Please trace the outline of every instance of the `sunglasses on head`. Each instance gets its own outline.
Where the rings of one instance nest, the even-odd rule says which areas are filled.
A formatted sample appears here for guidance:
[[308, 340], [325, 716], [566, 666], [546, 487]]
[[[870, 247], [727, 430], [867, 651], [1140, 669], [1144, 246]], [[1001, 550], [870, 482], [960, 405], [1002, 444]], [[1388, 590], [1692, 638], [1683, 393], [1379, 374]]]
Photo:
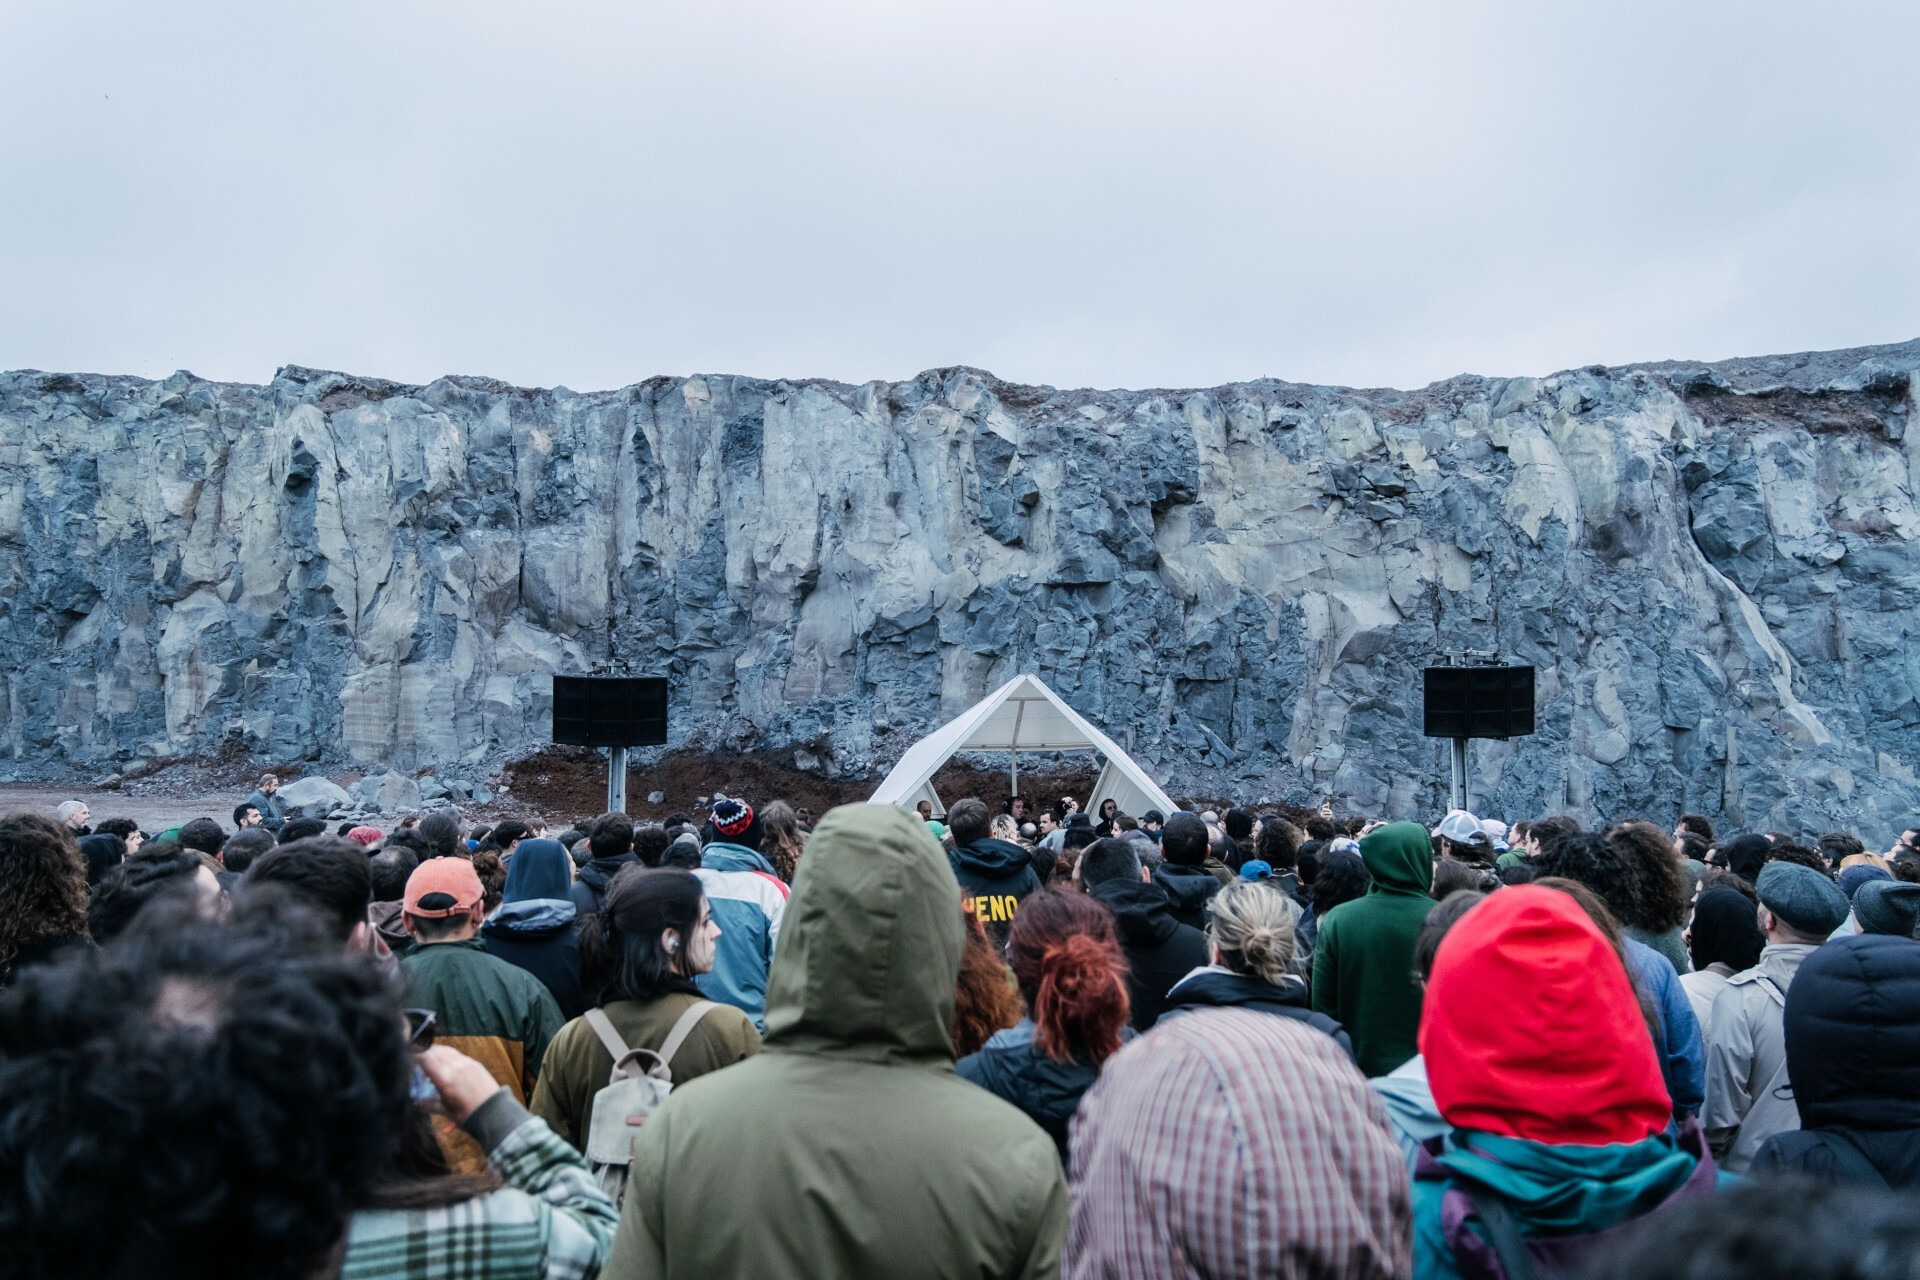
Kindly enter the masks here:
[[408, 1048], [418, 1051], [431, 1047], [434, 1042], [437, 1017], [435, 1011], [428, 1009], [411, 1008], [403, 1010], [408, 1032]]

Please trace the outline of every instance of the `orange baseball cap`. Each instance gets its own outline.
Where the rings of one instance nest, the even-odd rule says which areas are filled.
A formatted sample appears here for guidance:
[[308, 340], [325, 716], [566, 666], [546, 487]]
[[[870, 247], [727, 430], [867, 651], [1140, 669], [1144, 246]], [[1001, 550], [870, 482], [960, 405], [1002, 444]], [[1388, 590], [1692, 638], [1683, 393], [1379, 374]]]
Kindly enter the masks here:
[[485, 892], [471, 863], [460, 857], [436, 857], [421, 863], [408, 878], [403, 907], [404, 913], [423, 918], [441, 918], [467, 911], [482, 901]]

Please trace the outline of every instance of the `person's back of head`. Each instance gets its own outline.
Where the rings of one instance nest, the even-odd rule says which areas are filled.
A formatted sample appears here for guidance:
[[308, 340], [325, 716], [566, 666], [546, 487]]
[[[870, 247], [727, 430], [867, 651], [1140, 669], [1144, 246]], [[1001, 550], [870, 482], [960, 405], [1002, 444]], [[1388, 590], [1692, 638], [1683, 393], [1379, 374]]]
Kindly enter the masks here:
[[325, 835], [327, 831], [325, 820], [317, 818], [297, 818], [286, 821], [283, 825], [279, 834], [279, 842], [286, 843]]
[[1067, 825], [1063, 830], [1061, 848], [1063, 853], [1071, 854], [1089, 847], [1100, 838], [1090, 823], [1082, 822]]
[[1295, 868], [1303, 836], [1299, 828], [1279, 814], [1269, 814], [1262, 818], [1256, 846], [1257, 855], [1277, 872]]
[[[70, 826], [36, 813], [12, 813], [0, 819], [0, 978], [4, 978], [21, 949], [49, 938], [83, 934], [87, 931], [88, 880], [110, 875], [115, 864], [104, 850], [91, 861], [84, 858]], [[86, 837], [97, 843], [112, 840], [112, 836]], [[98, 864], [99, 876], [89, 875], [89, 866]]]
[[185, 848], [211, 855], [219, 855], [226, 841], [226, 834], [220, 824], [210, 818], [195, 818], [182, 827], [177, 838], [179, 843]]
[[1840, 832], [1830, 832], [1822, 835], [1818, 842], [1818, 850], [1831, 868], [1840, 866], [1847, 857], [1858, 855], [1866, 852], [1863, 842], [1856, 835]]
[[1310, 888], [1317, 877], [1327, 844], [1325, 840], [1307, 840], [1299, 845], [1295, 864], [1299, 880], [1302, 886]]
[[381, 845], [381, 853], [403, 852], [409, 861], [415, 864], [429, 856], [428, 846], [426, 841], [416, 829], [398, 829], [388, 835]]
[[516, 843], [533, 835], [535, 828], [528, 822], [518, 819], [506, 819], [495, 825], [490, 834], [490, 838], [497, 847], [504, 851], [510, 849]]
[[699, 879], [687, 870], [634, 866], [622, 867], [609, 881], [602, 910], [583, 919], [579, 937], [582, 985], [602, 1005], [614, 1000], [650, 1001], [675, 992], [697, 992], [690, 963], [693, 941], [700, 923], [703, 892]]
[[387, 848], [369, 860], [369, 869], [371, 896], [374, 903], [396, 903], [403, 901], [407, 879], [418, 864], [418, 858], [410, 848]]
[[111, 870], [95, 889], [88, 910], [88, 929], [95, 942], [105, 947], [129, 929], [140, 915], [160, 901], [178, 899], [185, 902], [218, 895], [216, 887], [210, 894], [200, 879], [202, 854], [177, 847], [145, 850]]
[[969, 845], [988, 838], [991, 824], [987, 806], [977, 798], [965, 798], [952, 805], [947, 816], [947, 826], [957, 847]]
[[595, 859], [610, 859], [620, 857], [634, 850], [635, 826], [625, 813], [609, 812], [601, 815], [590, 824], [588, 831], [589, 846]]
[[1488, 893], [1464, 888], [1445, 895], [1428, 914], [1416, 938], [1414, 949], [1414, 977], [1422, 988], [1431, 976], [1441, 943], [1454, 926], [1467, 912], [1487, 898]]
[[1334, 822], [1328, 817], [1317, 814], [1308, 818], [1304, 829], [1310, 840], [1330, 841], [1338, 834]]
[[1577, 881], [1597, 892], [1620, 923], [1658, 933], [1684, 922], [1687, 906], [1684, 883], [1663, 833], [1642, 824], [1610, 829], [1605, 835], [1583, 832], [1559, 838], [1534, 861], [1535, 877], [1561, 877]]
[[1079, 876], [1084, 887], [1088, 889], [1115, 881], [1140, 882], [1142, 866], [1133, 842], [1118, 838], [1097, 839], [1086, 847], [1079, 860]]
[[1833, 875], [1832, 866], [1822, 854], [1813, 849], [1795, 842], [1785, 842], [1773, 845], [1766, 862], [1780, 861], [1794, 863], [1831, 879]]
[[1365, 896], [1372, 884], [1372, 878], [1360, 854], [1348, 851], [1323, 854], [1313, 885], [1313, 903], [1316, 919], [1323, 921], [1335, 907]]
[[1175, 812], [1167, 821], [1161, 833], [1161, 855], [1166, 862], [1185, 867], [1200, 867], [1206, 859], [1209, 845], [1209, 833], [1205, 823], [1195, 813]]
[[1288, 979], [1295, 952], [1295, 909], [1283, 891], [1267, 882], [1239, 880], [1222, 887], [1210, 900], [1205, 934], [1219, 952], [1220, 963], [1234, 972], [1255, 977], [1271, 985], [1279, 986]]
[[1037, 1046], [1056, 1062], [1079, 1061], [1097, 1067], [1119, 1049], [1130, 1014], [1127, 974], [1112, 913], [1091, 898], [1063, 888], [1051, 888], [1030, 896], [1017, 914], [1008, 935], [1007, 960], [1035, 1024]]
[[661, 865], [663, 855], [674, 838], [663, 824], [651, 822], [644, 822], [634, 826], [632, 830], [632, 849], [641, 864], [652, 868]]
[[275, 885], [297, 897], [328, 924], [342, 944], [349, 940], [357, 928], [365, 925], [372, 896], [372, 875], [364, 845], [343, 838], [324, 836], [283, 844], [258, 859], [249, 869], [245, 883], [248, 893], [264, 885]]
[[1715, 846], [1716, 862], [1751, 884], [1756, 883], [1761, 870], [1769, 856], [1772, 846], [1765, 836], [1757, 834], [1742, 834]]
[[1920, 1273], [1920, 1222], [1911, 1195], [1841, 1183], [1825, 1185], [1791, 1179], [1739, 1182], [1692, 1211], [1656, 1214], [1609, 1237], [1607, 1245], [1583, 1260], [1568, 1280], [1617, 1280], [1634, 1277], [1674, 1277], [1680, 1280], [1910, 1280]]
[[245, 873], [258, 858], [277, 846], [276, 836], [263, 828], [255, 827], [241, 830], [227, 839], [221, 851], [221, 860], [225, 870], [238, 874]]
[[368, 958], [345, 955], [312, 924], [255, 935], [192, 920], [172, 920], [168, 928], [133, 931], [112, 948], [85, 950], [23, 976], [19, 998], [0, 1001], [0, 1216], [9, 1275], [94, 1277], [240, 1277], [298, 1280], [326, 1273], [352, 1213], [366, 1202], [407, 1118], [410, 1064], [396, 991]]
[[461, 844], [459, 827], [455, 818], [445, 813], [433, 813], [422, 819], [416, 831], [426, 844], [426, 852], [428, 858], [456, 856]]
[[1222, 820], [1222, 827], [1227, 837], [1235, 842], [1249, 839], [1253, 835], [1254, 815], [1245, 809], [1236, 807], [1227, 811]]

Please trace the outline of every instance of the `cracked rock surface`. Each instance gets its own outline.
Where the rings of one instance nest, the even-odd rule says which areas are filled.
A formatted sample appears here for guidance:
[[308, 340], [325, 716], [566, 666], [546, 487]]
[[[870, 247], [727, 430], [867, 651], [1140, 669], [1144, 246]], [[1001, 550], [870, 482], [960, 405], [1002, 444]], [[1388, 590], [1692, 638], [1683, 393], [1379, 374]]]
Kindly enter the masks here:
[[887, 768], [914, 738], [1018, 672], [1033, 670], [1180, 792], [1335, 802], [1390, 816], [1431, 816], [1445, 804], [1446, 744], [1420, 737], [1420, 668], [1442, 652], [1484, 649], [1538, 667], [1538, 733], [1474, 746], [1475, 808], [1512, 817], [1558, 811], [1669, 822], [1684, 805], [1754, 828], [1879, 830], [1920, 820], [1920, 440], [1912, 435], [1920, 342], [1845, 352], [1569, 371], [1542, 379], [1459, 377], [1414, 391], [1339, 389], [1266, 380], [1195, 391], [1054, 390], [954, 367], [898, 383], [660, 377], [615, 391], [528, 390], [469, 376], [414, 387], [288, 366], [268, 386], [15, 371], [0, 379], [0, 773], [99, 772], [241, 742], [258, 756], [456, 772], [546, 741], [552, 676], [613, 659], [673, 678], [673, 739], [723, 750], [769, 749], [842, 777]]

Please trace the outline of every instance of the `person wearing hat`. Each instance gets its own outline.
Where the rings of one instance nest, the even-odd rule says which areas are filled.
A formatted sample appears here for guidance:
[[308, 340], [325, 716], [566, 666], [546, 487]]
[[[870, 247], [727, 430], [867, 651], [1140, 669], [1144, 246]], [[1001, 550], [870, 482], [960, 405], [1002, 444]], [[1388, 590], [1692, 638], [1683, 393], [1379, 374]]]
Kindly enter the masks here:
[[763, 1032], [769, 971], [790, 891], [760, 851], [763, 832], [759, 814], [744, 800], [722, 797], [714, 803], [709, 817], [713, 836], [704, 846], [696, 873], [707, 896], [714, 921], [722, 928], [712, 971], [700, 975], [695, 981], [707, 999], [735, 1006], [748, 1015], [758, 1032]]
[[[470, 860], [440, 856], [421, 863], [408, 877], [403, 902], [403, 921], [413, 943], [402, 959], [411, 1005], [433, 1010], [436, 1015], [436, 1042], [451, 1045], [482, 1064], [524, 1106], [532, 1096], [545, 1049], [565, 1021], [554, 997], [534, 975], [490, 953], [478, 935], [485, 916], [483, 888]], [[441, 1142], [456, 1173], [478, 1173], [486, 1170], [485, 1156], [478, 1143], [451, 1124], [440, 1127]]]
[[1450, 856], [1462, 861], [1475, 862], [1489, 862], [1492, 849], [1489, 837], [1479, 819], [1466, 810], [1455, 810], [1448, 813], [1439, 825], [1431, 830], [1430, 835], [1439, 837], [1442, 842], [1440, 852], [1442, 856]]
[[1868, 879], [1857, 887], [1852, 899], [1852, 909], [1861, 935], [1886, 935], [1902, 938], [1913, 938], [1920, 919], [1920, 884], [1886, 879]]
[[1716, 1155], [1730, 1172], [1744, 1173], [1761, 1145], [1773, 1134], [1797, 1128], [1800, 1123], [1789, 1085], [1783, 1021], [1789, 990], [1801, 965], [1846, 919], [1849, 904], [1841, 889], [1823, 874], [1795, 862], [1766, 862], [1755, 886], [1760, 905], [1758, 919], [1767, 941], [1757, 965], [1732, 977], [1714, 1000], [1707, 1038], [1707, 1097], [1702, 1119]]

